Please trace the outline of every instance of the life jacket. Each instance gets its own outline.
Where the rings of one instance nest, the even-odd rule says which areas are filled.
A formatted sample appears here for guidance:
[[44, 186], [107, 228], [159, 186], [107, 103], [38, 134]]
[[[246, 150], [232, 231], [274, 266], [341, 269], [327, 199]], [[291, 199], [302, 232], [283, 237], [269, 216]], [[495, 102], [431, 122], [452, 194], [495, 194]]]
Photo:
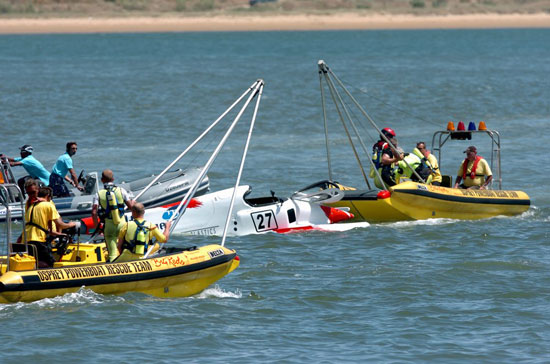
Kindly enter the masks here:
[[152, 224], [144, 220], [140, 223], [138, 220], [128, 221], [126, 236], [125, 234], [125, 241], [124, 248], [128, 249], [133, 253], [142, 255], [146, 253], [150, 244], [152, 239], [149, 238], [150, 234], [149, 234]]
[[400, 183], [400, 179], [404, 177], [405, 178], [412, 178], [413, 173], [412, 170], [415, 170], [421, 163], [420, 158], [412, 153], [405, 156], [403, 160], [398, 161], [395, 165], [394, 170], [395, 179], [396, 183]]
[[112, 184], [106, 184], [103, 189], [99, 192], [99, 204], [98, 215], [101, 221], [104, 222], [108, 219], [113, 221], [112, 222], [116, 225], [120, 224], [121, 218], [124, 214], [124, 202], [122, 194], [119, 187]]
[[381, 162], [383, 150], [389, 147], [388, 143], [384, 141], [380, 140], [382, 141], [379, 141], [373, 145], [373, 152], [372, 159], [374, 164], [377, 170], [378, 169], [382, 167]]
[[374, 182], [377, 187], [381, 189], [385, 189], [387, 187], [383, 183], [377, 176], [375, 172], [375, 169], [380, 173], [377, 174], [382, 175], [382, 168], [383, 166], [381, 162], [382, 158], [383, 151], [389, 147], [388, 143], [382, 140], [381, 140], [373, 145], [373, 149], [372, 160], [375, 167], [376, 168], [370, 167], [369, 177], [374, 179]]
[[[480, 160], [483, 159], [481, 156], [476, 156], [475, 160], [474, 160], [470, 175], [468, 176], [473, 180], [474, 180], [476, 176], [476, 171]], [[463, 163], [463, 170], [462, 179], [465, 180], [467, 176], [467, 169], [469, 162], [470, 161], [466, 158]]]

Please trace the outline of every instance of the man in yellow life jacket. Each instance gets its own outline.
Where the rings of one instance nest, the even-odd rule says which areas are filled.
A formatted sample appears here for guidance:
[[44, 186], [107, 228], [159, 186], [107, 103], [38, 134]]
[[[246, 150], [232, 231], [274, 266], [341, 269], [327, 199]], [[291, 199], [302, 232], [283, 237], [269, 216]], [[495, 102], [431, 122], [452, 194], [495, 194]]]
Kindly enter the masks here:
[[426, 181], [430, 172], [426, 165], [427, 172], [424, 173], [422, 170], [423, 166], [421, 154], [419, 156], [413, 152], [414, 153], [405, 153], [405, 157], [401, 160], [395, 163], [394, 172], [394, 177], [397, 184], [409, 179], [415, 182], [419, 182], [420, 181], [416, 175], [412, 172], [415, 171]]
[[[458, 170], [454, 188], [462, 188], [466, 189], [471, 188], [486, 189], [486, 188], [492, 180], [492, 172], [486, 160], [480, 156], [477, 155], [477, 150], [475, 146], [470, 146], [463, 152], [467, 154], [467, 157], [461, 164]], [[460, 184], [461, 180], [464, 183]]]
[[109, 168], [102, 172], [101, 180], [105, 187], [93, 197], [92, 216], [96, 230], [99, 228], [99, 222], [103, 223], [103, 231], [105, 240], [109, 255], [109, 261], [113, 261], [118, 255], [117, 240], [124, 214], [124, 209], [125, 205], [130, 209], [134, 202], [126, 190], [120, 187], [114, 185], [114, 177], [113, 173]]
[[168, 241], [170, 231], [171, 221], [167, 222], [163, 233], [161, 233], [155, 224], [144, 220], [145, 209], [142, 203], [136, 202], [131, 208], [133, 220], [123, 223], [119, 234], [118, 245], [121, 254], [117, 260], [119, 262], [137, 259], [144, 255], [148, 251], [154, 237], [160, 243], [164, 243]]
[[[418, 142], [416, 146], [416, 151], [412, 151], [420, 157], [424, 157], [426, 159], [426, 163], [431, 170], [430, 180], [426, 182], [433, 185], [440, 186], [442, 181], [442, 177], [441, 172], [439, 168], [437, 159], [429, 150], [428, 151], [424, 142]], [[420, 154], [419, 156], [416, 152], [417, 149]]]

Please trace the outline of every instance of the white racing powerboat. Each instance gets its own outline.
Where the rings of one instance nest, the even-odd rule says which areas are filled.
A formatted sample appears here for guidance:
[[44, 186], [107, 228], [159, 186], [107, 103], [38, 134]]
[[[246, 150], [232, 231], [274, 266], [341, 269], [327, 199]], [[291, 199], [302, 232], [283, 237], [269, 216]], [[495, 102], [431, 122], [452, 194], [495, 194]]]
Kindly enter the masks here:
[[[272, 192], [271, 196], [261, 197], [250, 197], [252, 189], [246, 185], [242, 185], [237, 188], [233, 210], [227, 232], [227, 236], [239, 236], [269, 232], [282, 233], [291, 233], [311, 230], [328, 231], [341, 231], [369, 226], [368, 222], [363, 222], [340, 224], [335, 223], [352, 219], [354, 215], [342, 209], [320, 205], [320, 201], [326, 203], [339, 199], [338, 190], [334, 189], [319, 191], [312, 195], [297, 193], [289, 198], [279, 198]], [[207, 235], [222, 236], [234, 188], [229, 188], [197, 197], [191, 200], [183, 217], [173, 229], [174, 233], [193, 235]], [[156, 224], [159, 228], [163, 229], [166, 222], [176, 217], [177, 204], [171, 204], [160, 207], [146, 209], [145, 219]], [[83, 220], [89, 230], [93, 228], [93, 221], [89, 218]], [[131, 214], [127, 213], [127, 218], [131, 220]]]

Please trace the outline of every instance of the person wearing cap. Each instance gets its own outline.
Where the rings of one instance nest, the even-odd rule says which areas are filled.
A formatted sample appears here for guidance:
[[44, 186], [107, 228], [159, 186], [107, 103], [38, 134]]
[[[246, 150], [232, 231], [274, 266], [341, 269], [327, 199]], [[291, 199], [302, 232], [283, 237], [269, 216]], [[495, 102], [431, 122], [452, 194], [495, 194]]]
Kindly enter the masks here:
[[486, 189], [492, 180], [492, 172], [486, 160], [482, 157], [477, 155], [477, 150], [475, 146], [470, 146], [463, 152], [466, 153], [466, 158], [461, 164], [458, 170], [454, 188], [461, 188], [466, 189], [470, 188], [477, 189]]
[[[81, 191], [85, 189], [79, 185], [78, 179], [74, 170], [73, 165], [72, 157], [77, 151], [77, 142], [68, 142], [66, 145], [66, 152], [58, 158], [52, 169], [49, 182], [53, 190], [54, 197], [62, 197], [71, 196], [68, 188], [65, 184], [66, 181]], [[71, 179], [66, 175], [70, 173]]]
[[40, 180], [43, 185], [48, 186], [49, 182], [50, 174], [38, 160], [32, 155], [33, 151], [33, 146], [26, 144], [19, 148], [21, 157], [19, 158], [13, 158], [5, 157], [9, 160], [10, 166], [23, 166], [26, 171], [29, 175], [23, 177], [18, 180], [18, 184], [22, 192], [24, 193], [24, 185], [26, 180], [30, 178]]
[[118, 241], [118, 235], [124, 215], [124, 208], [125, 204], [130, 210], [134, 203], [129, 194], [125, 189], [114, 184], [114, 175], [111, 169], [107, 169], [102, 172], [101, 180], [105, 187], [94, 195], [92, 206], [92, 218], [96, 229], [99, 229], [99, 222], [103, 223], [103, 232], [109, 256], [109, 261], [113, 261], [118, 257], [119, 253], [117, 245]]

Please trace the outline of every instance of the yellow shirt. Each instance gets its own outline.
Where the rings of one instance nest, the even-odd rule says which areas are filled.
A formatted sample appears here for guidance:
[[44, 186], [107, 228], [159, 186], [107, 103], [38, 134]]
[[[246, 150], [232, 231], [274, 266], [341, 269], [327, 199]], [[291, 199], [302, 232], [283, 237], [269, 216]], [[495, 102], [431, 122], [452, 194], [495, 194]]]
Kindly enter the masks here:
[[50, 221], [58, 219], [60, 216], [53, 202], [49, 202], [43, 201], [29, 206], [25, 212], [25, 220], [26, 224], [25, 228], [27, 241], [33, 241], [46, 242], [46, 233], [40, 229], [34, 226], [28, 225], [30, 221], [32, 211], [32, 222], [49, 231]]
[[[482, 186], [485, 181], [485, 177], [492, 176], [492, 172], [486, 160], [482, 158], [477, 165], [476, 174], [475, 178], [472, 180], [470, 176], [474, 162], [475, 161], [468, 161], [467, 169], [466, 173], [466, 177], [463, 181], [463, 183], [466, 187], [477, 186]], [[463, 175], [463, 166], [464, 162], [463, 160], [456, 175], [462, 177]]]
[[427, 158], [429, 164], [432, 169], [432, 175], [431, 173], [432, 178], [432, 182], [442, 182], [442, 177], [438, 164], [436, 157], [432, 154], [430, 153]]
[[[153, 237], [157, 239], [157, 241], [163, 243], [167, 240], [163, 233], [161, 233], [157, 226], [149, 222], [145, 222], [147, 227], [148, 225], [149, 229], [147, 241], [151, 241]], [[131, 241], [135, 236], [126, 236], [128, 229], [128, 225], [133, 221], [130, 221], [122, 225], [122, 227], [119, 233], [119, 238], [127, 241]], [[145, 220], [143, 219], [135, 219], [141, 223]], [[135, 229], [132, 229], [134, 233], [135, 233]]]

